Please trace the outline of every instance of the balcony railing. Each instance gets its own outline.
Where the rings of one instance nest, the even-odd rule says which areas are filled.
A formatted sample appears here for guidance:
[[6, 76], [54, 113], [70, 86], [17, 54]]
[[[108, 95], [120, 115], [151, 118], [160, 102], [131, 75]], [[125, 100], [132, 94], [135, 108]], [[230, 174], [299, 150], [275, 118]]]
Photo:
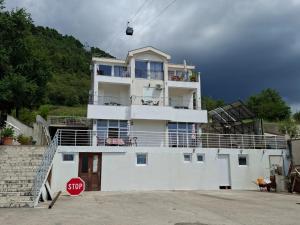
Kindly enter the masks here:
[[136, 131], [129, 131], [115, 130], [115, 127], [107, 130], [100, 130], [96, 131], [88, 130], [67, 130], [63, 129], [58, 131], [58, 145], [63, 146], [106, 146], [129, 147], [127, 146], [136, 147], [159, 147], [182, 148], [215, 148], [238, 149], [287, 149], [287, 144], [285, 138], [282, 136], [247, 135], [241, 134], [224, 134], [202, 133], [201, 134], [195, 133], [189, 133], [177, 131], [178, 132], [158, 132]]
[[182, 71], [169, 71], [168, 74], [168, 80], [172, 81], [176, 81], [193, 82], [198, 82], [198, 77], [193, 73], [186, 72]]
[[140, 105], [157, 106], [162, 106], [166, 105], [166, 99], [162, 97], [143, 96], [131, 96], [131, 104], [134, 105]]
[[48, 116], [47, 119], [49, 126], [56, 126], [81, 127], [89, 127], [91, 124], [91, 120], [89, 120], [85, 117], [73, 116]]
[[99, 105], [116, 106], [128, 106], [130, 98], [124, 97], [106, 96], [97, 96], [91, 95], [89, 98], [89, 104]]
[[[141, 96], [136, 96], [134, 95], [129, 97], [123, 96], [125, 97], [103, 96], [96, 96], [90, 95], [89, 100], [89, 104], [99, 105], [116, 106], [121, 106], [138, 105], [159, 106], [170, 106], [177, 109], [197, 109], [196, 103], [194, 103], [192, 97], [174, 96], [170, 97], [169, 99], [163, 97]], [[167, 99], [169, 102], [167, 105]]]

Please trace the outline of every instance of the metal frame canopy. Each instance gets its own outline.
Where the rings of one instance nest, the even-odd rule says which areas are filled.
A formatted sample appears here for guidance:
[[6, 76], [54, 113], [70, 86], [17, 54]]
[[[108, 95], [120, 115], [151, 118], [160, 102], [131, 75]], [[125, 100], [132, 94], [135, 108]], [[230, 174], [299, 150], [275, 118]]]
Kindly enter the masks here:
[[260, 125], [259, 120], [254, 113], [248, 109], [246, 105], [240, 100], [232, 103], [212, 110], [208, 112], [210, 120], [210, 124], [208, 126], [209, 130], [213, 129], [219, 132], [224, 133], [252, 133], [259, 134], [263, 132], [259, 128]]

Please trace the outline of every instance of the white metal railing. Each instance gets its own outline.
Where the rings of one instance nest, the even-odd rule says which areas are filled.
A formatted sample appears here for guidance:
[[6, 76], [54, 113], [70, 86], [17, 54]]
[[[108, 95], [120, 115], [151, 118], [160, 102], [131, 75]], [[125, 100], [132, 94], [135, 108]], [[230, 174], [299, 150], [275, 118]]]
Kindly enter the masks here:
[[195, 133], [177, 132], [157, 132], [137, 131], [117, 130], [117, 128], [110, 128], [112, 129], [95, 131], [89, 130], [58, 130], [58, 145], [65, 146], [117, 146], [122, 147], [126, 146], [143, 147], [169, 147], [174, 148], [178, 147], [189, 148], [193, 148], [197, 147], [202, 148], [217, 148], [240, 149], [287, 149], [287, 144], [285, 138], [281, 136], [247, 135], [243, 134], [223, 134], [203, 133], [199, 134]]
[[86, 127], [90, 125], [91, 121], [86, 118], [87, 117], [71, 116], [48, 116], [47, 119], [49, 125], [56, 126], [75, 126], [79, 127], [83, 126]]
[[196, 104], [193, 100], [192, 96], [187, 97], [183, 96], [172, 96], [168, 98], [163, 97], [145, 96], [139, 96], [133, 95], [129, 97], [125, 96], [120, 97], [110, 96], [100, 96], [90, 95], [89, 98], [89, 104], [101, 105], [114, 106], [121, 106], [138, 105], [159, 106], [169, 106], [178, 109], [196, 109], [198, 108]]
[[33, 200], [33, 206], [37, 206], [41, 193], [43, 185], [44, 186], [53, 163], [53, 159], [57, 149], [58, 143], [58, 135], [59, 131], [57, 131], [54, 137], [51, 142], [47, 147], [46, 151], [45, 151], [43, 156], [42, 161], [37, 171], [34, 181], [32, 190]]

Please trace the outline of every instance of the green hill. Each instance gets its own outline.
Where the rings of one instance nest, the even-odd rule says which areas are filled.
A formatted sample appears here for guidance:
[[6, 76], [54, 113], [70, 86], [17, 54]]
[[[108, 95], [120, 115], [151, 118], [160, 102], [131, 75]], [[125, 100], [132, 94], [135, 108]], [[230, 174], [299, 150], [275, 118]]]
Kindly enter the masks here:
[[43, 105], [53, 106], [57, 109], [60, 106], [75, 106], [86, 105], [88, 98], [88, 93], [90, 86], [90, 73], [89, 66], [92, 55], [96, 55], [101, 57], [113, 57], [101, 49], [95, 47], [87, 48], [78, 40], [72, 36], [61, 34], [54, 29], [46, 27], [36, 26], [33, 22], [29, 14], [23, 9], [16, 9], [8, 12], [4, 7], [3, 0], [0, 0], [0, 113], [10, 113], [14, 112], [18, 118], [22, 117], [22, 112], [27, 111], [33, 112], [40, 109]]

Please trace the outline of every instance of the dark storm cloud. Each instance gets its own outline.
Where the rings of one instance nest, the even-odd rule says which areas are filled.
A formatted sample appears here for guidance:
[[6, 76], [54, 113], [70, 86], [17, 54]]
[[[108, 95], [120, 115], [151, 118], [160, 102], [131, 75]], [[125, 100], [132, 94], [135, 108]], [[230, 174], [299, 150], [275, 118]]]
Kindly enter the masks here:
[[269, 87], [277, 89], [281, 94], [296, 110], [300, 110], [300, 18], [300, 0], [243, 0], [209, 0], [204, 1], [192, 0], [178, 0], [165, 11], [161, 16], [157, 17], [158, 13], [172, 0], [148, 0], [143, 9], [137, 16], [133, 24], [135, 32], [133, 37], [129, 37], [124, 34], [125, 26], [128, 19], [132, 19], [136, 11], [145, 0], [129, 1], [112, 0], [108, 1], [92, 0], [88, 1], [70, 0], [61, 1], [15, 0], [6, 0], [8, 8], [17, 7], [26, 7], [31, 14], [36, 24], [53, 27], [65, 34], [72, 34], [83, 42], [87, 42], [92, 46], [97, 46], [118, 57], [124, 58], [128, 50], [148, 45], [159, 48], [171, 54], [173, 62], [182, 62], [185, 58], [190, 64], [195, 64], [202, 73], [202, 86], [204, 94], [230, 101], [237, 99], [242, 99], [263, 89]]

